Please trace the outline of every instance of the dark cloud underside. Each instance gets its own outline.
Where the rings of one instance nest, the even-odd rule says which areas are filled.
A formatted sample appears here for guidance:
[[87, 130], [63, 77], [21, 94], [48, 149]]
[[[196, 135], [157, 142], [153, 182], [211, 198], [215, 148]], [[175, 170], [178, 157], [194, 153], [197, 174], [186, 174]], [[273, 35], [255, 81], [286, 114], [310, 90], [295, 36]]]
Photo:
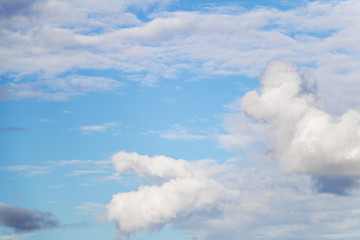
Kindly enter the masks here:
[[7, 227], [12, 228], [17, 232], [23, 232], [37, 230], [42, 229], [53, 228], [59, 226], [59, 222], [51, 213], [38, 211], [39, 210], [32, 210], [16, 206], [11, 206], [4, 204], [0, 204], [0, 225]]
[[314, 186], [317, 191], [321, 193], [330, 193], [343, 196], [349, 195], [351, 190], [359, 185], [356, 179], [348, 177], [338, 176], [316, 176], [312, 178], [313, 180]]

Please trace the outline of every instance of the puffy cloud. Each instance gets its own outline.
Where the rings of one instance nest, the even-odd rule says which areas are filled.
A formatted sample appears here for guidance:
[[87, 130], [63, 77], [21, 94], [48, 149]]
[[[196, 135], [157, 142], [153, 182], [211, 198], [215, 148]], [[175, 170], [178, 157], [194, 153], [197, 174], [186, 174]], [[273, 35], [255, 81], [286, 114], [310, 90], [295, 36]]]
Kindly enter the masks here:
[[51, 213], [38, 211], [39, 210], [31, 210], [24, 208], [16, 206], [10, 206], [4, 203], [0, 203], [0, 225], [7, 227], [12, 228], [17, 232], [21, 232], [30, 231], [49, 228], [54, 228], [59, 226], [59, 222]]
[[185, 160], [177, 160], [164, 156], [158, 156], [150, 157], [146, 155], [139, 155], [137, 152], [129, 153], [123, 151], [118, 153], [113, 156], [113, 163], [117, 172], [122, 174], [127, 173], [136, 174], [141, 177], [150, 180], [158, 180], [165, 181], [170, 179], [181, 178], [189, 178], [203, 173], [197, 172], [195, 166]]
[[146, 186], [142, 186], [136, 191], [115, 194], [107, 208], [108, 212], [107, 217], [108, 220], [115, 220], [120, 230], [121, 234], [126, 235], [145, 230], [153, 230], [161, 228], [166, 224], [175, 222], [193, 215], [200, 216], [214, 211], [221, 206], [221, 203], [232, 200], [237, 194], [236, 192], [227, 188], [222, 184], [214, 179], [208, 177], [208, 171], [203, 171], [197, 166], [184, 160], [177, 160], [163, 156], [159, 156], [151, 157], [134, 153], [119, 152], [112, 158], [116, 169], [120, 173], [135, 173], [140, 176], [154, 182], [158, 182], [158, 185]]
[[[218, 165], [209, 165], [173, 159], [165, 156], [157, 157], [150, 157], [133, 153], [120, 152], [113, 157], [114, 164], [120, 174], [133, 173], [145, 178], [154, 185], [141, 186], [138, 190], [115, 194], [107, 207], [107, 219], [116, 221], [122, 238], [146, 230], [158, 230], [168, 223], [174, 228], [183, 230], [196, 239], [216, 240], [220, 238], [229, 239], [236, 239], [240, 236], [246, 239], [256, 239], [285, 240], [303, 238], [311, 240], [326, 239], [345, 239], [341, 233], [346, 232], [346, 239], [357, 239], [360, 235], [358, 227], [359, 221], [357, 208], [360, 192], [356, 189], [347, 188], [345, 195], [351, 192], [351, 197], [338, 194], [331, 194], [323, 187], [322, 192], [313, 190], [314, 179], [307, 175], [283, 172], [275, 166], [261, 165], [239, 169], [239, 166], [230, 162]], [[338, 177], [339, 187], [349, 184]], [[318, 182], [332, 181], [324, 178]], [[163, 181], [154, 181], [160, 177]]]
[[264, 73], [260, 78], [262, 88], [260, 92], [252, 91], [247, 93], [242, 99], [242, 108], [246, 114], [258, 121], [264, 121], [271, 124], [274, 129], [268, 143], [276, 155], [282, 167], [287, 171], [292, 171], [321, 176], [331, 175], [338, 176], [360, 176], [360, 113], [354, 110], [349, 110], [339, 117], [332, 116], [322, 109], [318, 100], [313, 92], [314, 81], [301, 70], [292, 64], [278, 60], [272, 60], [267, 65]]
[[120, 230], [126, 233], [136, 233], [143, 230], [153, 230], [163, 226], [168, 223], [175, 221], [177, 219], [186, 217], [191, 214], [197, 214], [201, 215], [204, 212], [208, 212], [218, 205], [221, 200], [224, 193], [226, 193], [226, 189], [220, 184], [212, 180], [207, 179], [189, 178], [173, 179], [159, 186], [143, 186], [138, 191], [125, 193], [121, 193], [114, 195], [111, 203], [107, 206], [108, 210], [108, 219], [117, 221]]

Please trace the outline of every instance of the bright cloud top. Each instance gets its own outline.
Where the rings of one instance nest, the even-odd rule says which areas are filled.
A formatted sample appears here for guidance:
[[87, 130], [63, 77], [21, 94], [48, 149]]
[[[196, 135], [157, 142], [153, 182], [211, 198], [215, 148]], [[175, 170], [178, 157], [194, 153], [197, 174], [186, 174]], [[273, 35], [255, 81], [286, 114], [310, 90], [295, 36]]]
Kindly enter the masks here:
[[247, 93], [242, 100], [242, 109], [251, 117], [259, 121], [265, 121], [271, 123], [274, 129], [274, 133], [269, 141], [284, 170], [319, 175], [360, 175], [360, 113], [351, 109], [339, 117], [334, 117], [327, 113], [322, 109], [313, 92], [314, 86], [313, 80], [304, 72], [293, 65], [279, 60], [273, 60], [267, 64], [264, 74], [259, 78], [262, 85], [260, 93], [253, 91]]

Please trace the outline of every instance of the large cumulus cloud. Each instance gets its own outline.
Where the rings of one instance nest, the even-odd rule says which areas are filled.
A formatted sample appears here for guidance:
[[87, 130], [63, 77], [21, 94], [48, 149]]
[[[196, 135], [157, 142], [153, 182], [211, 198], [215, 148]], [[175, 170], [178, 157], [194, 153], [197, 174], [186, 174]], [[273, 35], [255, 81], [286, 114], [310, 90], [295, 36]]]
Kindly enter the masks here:
[[280, 165], [287, 171], [292, 171], [315, 175], [356, 176], [360, 175], [360, 112], [353, 110], [349, 110], [340, 116], [333, 116], [324, 111], [314, 92], [314, 82], [305, 72], [292, 64], [278, 60], [273, 60], [268, 63], [265, 71], [260, 78], [262, 88], [260, 92], [253, 91], [249, 92], [243, 97], [241, 106], [244, 112], [252, 118], [259, 121], [270, 123], [274, 129], [268, 142], [279, 161]]

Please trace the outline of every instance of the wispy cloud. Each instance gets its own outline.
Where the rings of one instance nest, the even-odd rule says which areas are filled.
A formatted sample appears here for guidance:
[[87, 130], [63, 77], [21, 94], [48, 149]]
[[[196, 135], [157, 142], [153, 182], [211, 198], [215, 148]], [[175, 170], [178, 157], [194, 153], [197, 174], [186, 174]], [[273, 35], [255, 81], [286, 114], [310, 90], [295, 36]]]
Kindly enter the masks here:
[[97, 167], [107, 167], [111, 165], [111, 161], [109, 160], [80, 160], [75, 159], [71, 160], [64, 160], [56, 162], [50, 161], [49, 163], [56, 166], [60, 166], [77, 165], [84, 166], [93, 165]]
[[102, 170], [77, 170], [73, 171], [66, 175], [69, 176], [77, 176], [81, 175], [96, 174], [104, 173], [106, 171]]
[[44, 118], [39, 120], [41, 121], [39, 122], [48, 123], [50, 122], [50, 119]]
[[[36, 176], [46, 174], [61, 169], [65, 169], [69, 171], [65, 176], [75, 176], [91, 174], [110, 174], [109, 169], [111, 169], [112, 165], [110, 160], [102, 160], [98, 161], [94, 160], [62, 160], [64, 161], [55, 162], [51, 161], [47, 162], [42, 165], [15, 165], [0, 167], [0, 169], [9, 171], [18, 172], [27, 177]], [[63, 184], [49, 186], [49, 188], [62, 188]]]
[[59, 189], [63, 188], [64, 184], [59, 184], [57, 185], [51, 185], [47, 187], [50, 189]]
[[93, 132], [104, 132], [113, 131], [117, 131], [117, 128], [116, 128], [119, 124], [115, 122], [108, 122], [101, 125], [88, 125], [77, 128], [82, 132], [80, 133], [87, 134]]
[[16, 234], [6, 235], [0, 236], [0, 240], [20, 240], [24, 238], [28, 237], [35, 234], [31, 233], [14, 233]]
[[210, 138], [210, 136], [199, 134], [194, 134], [190, 132], [190, 129], [179, 124], [174, 124], [172, 127], [172, 128], [162, 132], [160, 131], [151, 131], [152, 134], [155, 134], [160, 135], [161, 138], [172, 140], [186, 140], [191, 141], [202, 140]]
[[11, 165], [13, 166], [2, 167], [0, 168], [10, 171], [23, 172], [25, 176], [35, 176], [49, 173], [51, 170], [52, 169], [48, 166], [44, 166], [28, 165]]
[[11, 83], [8, 88], [8, 94], [12, 95], [13, 99], [32, 98], [40, 98], [45, 100], [58, 101], [64, 101], [68, 100], [71, 96], [82, 95], [91, 92], [98, 92], [117, 91], [125, 84], [115, 80], [102, 77], [87, 76], [75, 75], [71, 75], [64, 78], [60, 78], [52, 80], [40, 80], [36, 82], [24, 83]]
[[74, 112], [67, 110], [62, 110], [61, 113], [66, 114], [72, 114]]
[[28, 130], [27, 128], [19, 127], [3, 127], [5, 128], [0, 128], [0, 133], [4, 133], [19, 132]]

